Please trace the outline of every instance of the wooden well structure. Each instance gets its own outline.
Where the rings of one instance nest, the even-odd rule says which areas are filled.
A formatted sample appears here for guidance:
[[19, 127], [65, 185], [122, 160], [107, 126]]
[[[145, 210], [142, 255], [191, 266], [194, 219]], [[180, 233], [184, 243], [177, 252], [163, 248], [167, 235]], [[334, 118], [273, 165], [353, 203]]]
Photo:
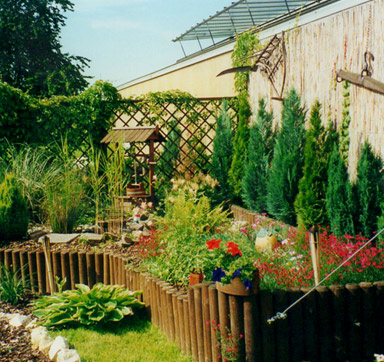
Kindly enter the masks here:
[[[133, 145], [137, 143], [145, 144], [147, 147], [139, 147], [136, 152], [131, 155], [136, 159], [143, 157], [148, 165], [149, 174], [148, 179], [149, 194], [146, 194], [145, 192], [140, 186], [135, 184], [131, 185], [133, 191], [137, 187], [138, 192], [133, 192], [131, 196], [133, 197], [146, 197], [153, 198], [154, 194], [154, 189], [153, 185], [156, 163], [154, 158], [155, 156], [155, 143], [165, 141], [164, 137], [161, 134], [158, 126], [143, 126], [139, 127], [114, 127], [100, 142], [105, 144], [114, 143], [123, 143]], [[127, 195], [128, 198], [131, 195]]]

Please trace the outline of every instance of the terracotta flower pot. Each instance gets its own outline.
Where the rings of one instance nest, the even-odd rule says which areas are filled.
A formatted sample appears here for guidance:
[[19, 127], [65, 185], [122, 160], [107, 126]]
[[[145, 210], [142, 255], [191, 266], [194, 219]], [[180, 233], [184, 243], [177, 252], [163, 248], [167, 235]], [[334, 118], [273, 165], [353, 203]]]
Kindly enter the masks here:
[[198, 284], [202, 282], [204, 278], [204, 276], [200, 268], [199, 273], [197, 273], [195, 269], [189, 276], [189, 286], [194, 286], [192, 285]]
[[217, 290], [223, 293], [231, 295], [244, 296], [250, 296], [255, 294], [259, 292], [259, 275], [258, 270], [256, 270], [252, 281], [252, 288], [246, 289], [245, 285], [244, 284], [240, 279], [239, 277], [234, 277], [229, 284], [223, 284], [219, 282], [216, 282], [216, 286]]

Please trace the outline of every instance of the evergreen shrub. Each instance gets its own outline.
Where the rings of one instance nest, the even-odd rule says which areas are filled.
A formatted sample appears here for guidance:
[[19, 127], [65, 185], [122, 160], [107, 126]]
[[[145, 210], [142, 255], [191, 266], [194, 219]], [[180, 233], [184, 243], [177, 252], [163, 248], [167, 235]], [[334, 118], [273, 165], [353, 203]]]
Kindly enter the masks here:
[[26, 235], [28, 227], [28, 207], [14, 176], [10, 173], [5, 176], [5, 178], [0, 186], [0, 240], [14, 240], [22, 238]]
[[272, 126], [273, 118], [273, 114], [266, 111], [266, 104], [264, 99], [260, 99], [256, 123], [250, 130], [248, 149], [248, 160], [242, 182], [242, 195], [243, 201], [247, 208], [256, 212], [262, 213], [267, 211], [267, 183], [275, 139], [275, 133]]
[[232, 161], [233, 151], [233, 139], [231, 119], [227, 112], [228, 108], [228, 104], [227, 101], [223, 101], [222, 108], [220, 115], [216, 118], [217, 122], [216, 133], [213, 144], [212, 165], [211, 172], [213, 177], [218, 181], [218, 185], [216, 187], [216, 202], [228, 202], [232, 197], [232, 192], [230, 183], [228, 177]]
[[303, 152], [305, 137], [305, 130], [304, 125], [306, 112], [301, 105], [301, 100], [296, 91], [292, 88], [284, 101], [282, 113], [282, 126], [276, 137], [276, 141], [274, 149], [274, 153], [271, 165], [271, 170], [267, 188], [267, 203], [268, 213], [272, 215], [279, 220], [292, 224], [296, 224], [296, 214], [294, 208], [294, 202], [298, 193], [298, 185], [302, 175], [302, 171], [304, 160]]

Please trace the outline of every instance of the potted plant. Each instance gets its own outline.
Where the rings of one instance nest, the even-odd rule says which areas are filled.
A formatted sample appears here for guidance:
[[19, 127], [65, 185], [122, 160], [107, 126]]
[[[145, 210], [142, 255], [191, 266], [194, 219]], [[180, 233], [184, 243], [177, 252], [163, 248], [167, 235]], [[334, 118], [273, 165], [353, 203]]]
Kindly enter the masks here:
[[259, 276], [257, 268], [255, 268], [253, 258], [243, 254], [239, 247], [239, 245], [232, 241], [227, 242], [223, 242], [219, 239], [212, 239], [206, 242], [208, 250], [210, 250], [212, 259], [214, 261], [214, 265], [212, 273], [212, 280], [216, 282], [216, 286], [218, 290], [227, 294], [245, 296], [253, 295], [259, 291]]

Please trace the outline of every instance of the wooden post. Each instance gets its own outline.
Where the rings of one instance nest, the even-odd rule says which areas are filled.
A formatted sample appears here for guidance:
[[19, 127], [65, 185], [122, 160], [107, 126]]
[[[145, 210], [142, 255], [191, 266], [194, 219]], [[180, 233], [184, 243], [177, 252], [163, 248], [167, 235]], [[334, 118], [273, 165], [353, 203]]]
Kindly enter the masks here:
[[29, 273], [31, 285], [31, 290], [33, 293], [37, 293], [38, 291], [37, 272], [36, 253], [36, 252], [29, 251], [28, 254], [28, 261]]
[[218, 292], [214, 283], [208, 287], [209, 301], [209, 307], [211, 335], [211, 342], [212, 360], [217, 361], [220, 354], [218, 348], [215, 346], [219, 345], [217, 338], [217, 326], [219, 323], [219, 317], [218, 296]]
[[234, 339], [236, 348], [239, 354], [239, 358], [241, 361], [245, 360], [244, 338], [240, 338], [240, 334], [244, 336], [244, 320], [243, 301], [243, 297], [231, 295], [229, 295], [229, 301], [230, 317], [231, 329], [232, 335]]
[[361, 322], [361, 291], [360, 287], [356, 284], [346, 284], [347, 296], [347, 321], [349, 340], [348, 348], [349, 356], [349, 360], [354, 361], [362, 361], [362, 346], [363, 340]]
[[[305, 361], [304, 340], [304, 334], [306, 333], [303, 321], [303, 316], [302, 303], [298, 303], [296, 306], [289, 311], [288, 315], [290, 331], [290, 349], [291, 361]], [[303, 294], [300, 289], [288, 289], [288, 300], [289, 304], [293, 303], [300, 298]]]
[[110, 271], [109, 264], [109, 256], [107, 253], [103, 253], [103, 283], [106, 285], [110, 284], [110, 278], [109, 269]]
[[183, 300], [184, 296], [181, 294], [179, 294], [176, 299], [177, 305], [178, 320], [179, 324], [180, 338], [180, 347], [184, 354], [185, 352], [186, 354], [186, 339], [184, 327], [184, 319]]
[[97, 252], [95, 255], [95, 271], [96, 283], [103, 283], [103, 253], [101, 252]]
[[198, 344], [197, 339], [196, 322], [195, 311], [194, 292], [194, 288], [190, 287], [188, 290], [189, 312], [190, 324], [191, 350], [194, 361], [198, 361]]
[[[304, 321], [305, 334], [304, 335], [304, 343], [306, 354], [304, 359], [310, 361], [314, 360], [314, 361], [318, 360], [320, 355], [318, 337], [317, 329], [317, 325], [318, 311], [316, 303], [316, 297], [315, 293], [310, 293], [302, 302]], [[306, 287], [301, 289], [303, 293], [306, 293], [312, 288]]]
[[178, 306], [177, 302], [177, 298], [180, 293], [181, 292], [177, 292], [172, 294], [172, 309], [174, 317], [175, 325], [175, 338], [176, 344], [181, 350], [181, 333], [179, 319]]
[[189, 321], [190, 321], [189, 315], [188, 296], [184, 294], [183, 299], [183, 310], [184, 318], [183, 316], [184, 326], [185, 348], [185, 352], [187, 355], [191, 355], [191, 340], [190, 325]]
[[70, 289], [71, 285], [70, 265], [69, 260], [69, 252], [67, 251], [62, 251], [61, 254], [61, 265], [62, 279], [64, 280], [65, 277], [66, 281], [66, 282], [64, 286], [63, 285], [63, 290], [67, 290]]
[[374, 285], [376, 289], [375, 298], [376, 301], [375, 306], [376, 323], [375, 324], [375, 341], [376, 353], [384, 354], [384, 310], [383, 306], [384, 304], [384, 281], [379, 282], [375, 282]]
[[[288, 319], [280, 319], [275, 322], [275, 328], [276, 342], [277, 340], [276, 347], [276, 360], [280, 362], [289, 362], [289, 332]], [[287, 292], [283, 290], [275, 290], [273, 293], [274, 302], [274, 307], [277, 311], [281, 310], [285, 310], [288, 305], [287, 296]]]
[[318, 241], [317, 243], [318, 237], [318, 232], [316, 228], [312, 227], [309, 233], [310, 235], [310, 247], [312, 262], [314, 273], [315, 285], [319, 284], [320, 279], [319, 262]]
[[51, 295], [53, 295], [55, 291], [55, 287], [52, 268], [52, 258], [51, 254], [50, 241], [49, 237], [46, 234], [43, 238], [43, 247], [45, 259], [46, 267], [46, 269], [48, 277], [49, 291]]
[[[21, 251], [20, 252], [20, 263], [21, 273], [23, 285], [25, 288], [29, 288], [30, 286], [30, 280], [28, 270], [28, 256], [27, 251], [23, 250]], [[0, 260], [0, 265], [1, 263], [1, 258]], [[1, 272], [0, 270], [0, 274], [1, 276]]]
[[175, 289], [168, 289], [166, 292], [166, 302], [167, 314], [169, 322], [169, 332], [171, 342], [176, 340], [176, 336], [175, 317], [173, 311], [172, 295], [178, 291]]
[[203, 332], [204, 328], [203, 324], [202, 305], [202, 288], [201, 284], [198, 284], [193, 286], [194, 292], [194, 297], [196, 325], [197, 342], [198, 352], [198, 360], [199, 362], [203, 362], [205, 361], [204, 350], [204, 336]]
[[364, 350], [363, 359], [367, 359], [371, 358], [374, 353], [376, 353], [375, 344], [375, 328], [372, 327], [375, 325], [375, 320], [377, 317], [374, 312], [375, 308], [375, 289], [372, 283], [362, 282], [359, 285], [362, 291], [362, 323], [361, 321], [362, 329], [363, 342]]
[[76, 284], [78, 284], [80, 279], [79, 278], [79, 272], [78, 257], [78, 253], [76, 252], [70, 252], [69, 255], [70, 272], [71, 278], [71, 288], [73, 291], [76, 287]]
[[211, 333], [211, 321], [210, 317], [209, 296], [208, 289], [211, 283], [202, 283], [202, 304], [203, 324], [204, 346], [205, 361], [210, 362], [212, 361], [212, 356]]
[[36, 254], [37, 273], [39, 294], [43, 295], [46, 294], [46, 276], [45, 269], [44, 254], [42, 251], [38, 251]]
[[86, 285], [88, 281], [87, 272], [86, 253], [84, 252], [80, 252], [79, 251], [78, 256], [79, 275], [80, 284], [84, 284]]
[[10, 271], [12, 270], [12, 249], [6, 249], [4, 255], [4, 264], [6, 269]]
[[335, 285], [330, 286], [330, 290], [332, 294], [332, 310], [333, 314], [334, 336], [334, 348], [335, 352], [334, 357], [335, 362], [343, 362], [347, 360], [347, 334], [348, 332], [346, 326], [346, 302], [347, 304], [346, 295], [346, 290], [345, 286]]
[[262, 347], [262, 361], [276, 361], [276, 351], [275, 328], [274, 324], [268, 324], [267, 321], [271, 316], [275, 315], [275, 311], [273, 301], [273, 296], [272, 292], [265, 290], [260, 290], [260, 308], [261, 322], [262, 336], [261, 341]]
[[330, 298], [331, 296], [329, 288], [324, 286], [320, 286], [316, 288], [316, 292], [318, 300], [318, 314], [319, 320], [318, 327], [319, 343], [321, 347], [320, 350], [320, 358], [322, 362], [333, 362], [334, 358], [333, 335], [333, 325], [332, 320], [336, 317], [331, 308], [332, 308]]
[[20, 267], [20, 250], [12, 250], [12, 261], [13, 271], [17, 279], [21, 278]]
[[110, 284], [112, 285], [116, 284], [114, 269], [114, 258], [113, 254], [109, 254], [109, 266]]
[[260, 337], [257, 332], [258, 330], [258, 320], [257, 318], [259, 315], [256, 302], [256, 296], [248, 296], [244, 298], [243, 304], [244, 316], [244, 333], [245, 351], [246, 361], [251, 362], [259, 362], [261, 357], [261, 348]]
[[87, 274], [87, 279], [88, 285], [91, 289], [95, 283], [96, 278], [95, 271], [95, 254], [92, 252], [87, 252], [86, 254]]

